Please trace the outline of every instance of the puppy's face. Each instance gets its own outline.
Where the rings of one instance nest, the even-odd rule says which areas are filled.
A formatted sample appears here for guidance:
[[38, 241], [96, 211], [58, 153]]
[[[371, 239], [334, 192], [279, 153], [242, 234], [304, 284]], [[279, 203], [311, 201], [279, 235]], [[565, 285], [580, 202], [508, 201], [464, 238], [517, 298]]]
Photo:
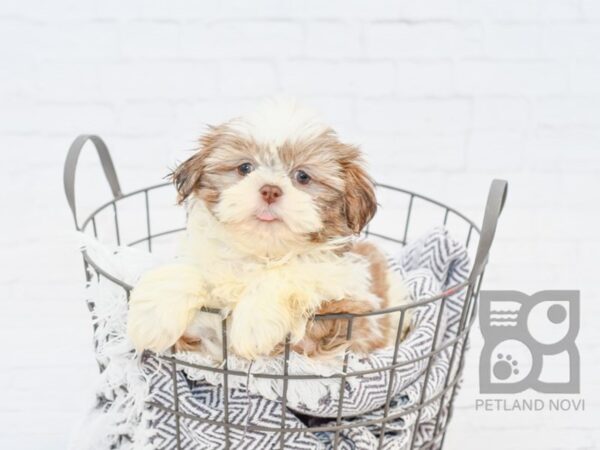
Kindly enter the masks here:
[[200, 150], [177, 168], [173, 175], [181, 201], [191, 196], [201, 199], [216, 218], [222, 224], [237, 238], [256, 249], [260, 253], [281, 253], [310, 242], [325, 242], [334, 238], [359, 233], [376, 211], [376, 202], [372, 183], [362, 167], [358, 149], [340, 142], [333, 131], [308, 117], [301, 116], [298, 111], [292, 112], [287, 121], [277, 111], [269, 111], [258, 118], [237, 119], [211, 129], [200, 141]]

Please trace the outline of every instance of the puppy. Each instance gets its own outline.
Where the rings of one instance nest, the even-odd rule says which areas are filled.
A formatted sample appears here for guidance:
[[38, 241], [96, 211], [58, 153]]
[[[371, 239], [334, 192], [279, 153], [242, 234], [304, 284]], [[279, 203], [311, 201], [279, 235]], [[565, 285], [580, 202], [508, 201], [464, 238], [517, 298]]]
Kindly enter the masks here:
[[156, 269], [144, 275], [131, 293], [128, 332], [136, 348], [161, 352], [175, 344], [177, 350], [200, 349], [218, 358], [221, 354], [221, 316], [198, 311], [202, 308], [217, 308], [227, 313], [228, 345], [238, 355], [250, 359], [279, 352], [289, 334], [295, 350], [313, 356], [328, 354], [349, 345], [354, 350], [367, 351], [387, 345], [396, 333], [390, 315], [355, 318], [351, 342], [345, 343], [347, 320], [310, 321], [315, 313], [362, 313], [398, 305], [408, 300], [406, 291], [374, 247], [352, 242], [376, 212], [377, 207], [373, 184], [363, 168], [359, 149], [340, 141], [335, 133], [312, 112], [291, 101], [268, 101], [252, 113], [211, 128], [200, 140], [200, 150], [174, 170], [173, 179], [181, 202], [187, 202], [188, 222], [178, 263]]

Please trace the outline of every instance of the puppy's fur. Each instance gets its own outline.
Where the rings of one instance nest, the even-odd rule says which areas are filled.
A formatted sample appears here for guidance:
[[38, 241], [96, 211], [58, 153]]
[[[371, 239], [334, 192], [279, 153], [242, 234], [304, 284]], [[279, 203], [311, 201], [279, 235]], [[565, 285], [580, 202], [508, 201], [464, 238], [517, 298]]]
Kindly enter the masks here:
[[295, 350], [314, 356], [328, 354], [348, 344], [354, 350], [364, 352], [387, 345], [394, 334], [389, 315], [354, 318], [352, 342], [345, 343], [347, 320], [310, 321], [313, 313], [361, 313], [397, 305], [406, 300], [407, 294], [376, 249], [368, 244], [353, 244], [353, 237], [359, 233], [377, 211], [373, 184], [363, 168], [359, 149], [341, 142], [333, 130], [321, 122], [315, 114], [289, 101], [267, 102], [253, 113], [210, 129], [200, 140], [200, 150], [176, 169], [173, 175], [180, 202], [186, 201], [189, 213], [186, 236], [183, 241], [180, 262], [154, 270], [143, 276], [131, 295], [128, 332], [137, 348], [162, 351], [176, 343], [179, 349], [200, 348], [216, 356], [220, 354], [220, 318], [214, 314], [198, 313], [201, 307], [219, 308], [230, 312], [228, 327], [229, 344], [238, 355], [251, 359], [279, 351], [286, 336], [290, 333]]
[[[377, 317], [375, 325], [371, 318], [358, 315], [353, 318], [351, 336], [348, 340], [348, 319], [332, 319], [310, 320], [307, 325], [305, 336], [292, 348], [298, 352], [313, 357], [328, 356], [346, 348], [358, 353], [364, 353], [390, 345], [394, 341], [399, 320], [399, 314], [382, 314]], [[320, 315], [339, 314], [358, 314], [371, 312], [377, 309], [383, 309], [398, 305], [400, 300], [405, 300], [406, 292], [403, 285], [388, 268], [388, 262], [384, 256], [372, 243], [364, 242], [355, 243], [351, 251], [363, 256], [370, 262], [371, 290], [381, 301], [378, 305], [373, 305], [366, 301], [347, 299], [328, 301], [323, 303], [316, 313]], [[402, 339], [408, 330], [408, 320], [405, 313], [405, 323], [401, 332]]]

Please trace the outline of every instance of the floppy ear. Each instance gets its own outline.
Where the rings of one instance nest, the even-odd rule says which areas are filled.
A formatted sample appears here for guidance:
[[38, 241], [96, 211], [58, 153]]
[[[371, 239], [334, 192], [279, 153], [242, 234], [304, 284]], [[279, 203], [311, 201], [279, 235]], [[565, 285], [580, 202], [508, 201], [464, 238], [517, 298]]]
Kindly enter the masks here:
[[178, 193], [178, 203], [181, 203], [190, 196], [193, 192], [201, 187], [201, 179], [206, 166], [205, 164], [207, 156], [211, 153], [216, 141], [217, 131], [217, 127], [209, 127], [209, 132], [200, 138], [200, 150], [177, 167], [170, 175]]
[[373, 183], [358, 159], [346, 162], [345, 169], [346, 182], [345, 193], [345, 209], [348, 226], [354, 233], [358, 234], [373, 217], [377, 209], [377, 205]]
[[178, 203], [181, 203], [191, 195], [200, 185], [201, 176], [204, 169], [204, 162], [207, 152], [204, 150], [200, 150], [194, 155], [182, 163], [170, 174], [178, 193]]

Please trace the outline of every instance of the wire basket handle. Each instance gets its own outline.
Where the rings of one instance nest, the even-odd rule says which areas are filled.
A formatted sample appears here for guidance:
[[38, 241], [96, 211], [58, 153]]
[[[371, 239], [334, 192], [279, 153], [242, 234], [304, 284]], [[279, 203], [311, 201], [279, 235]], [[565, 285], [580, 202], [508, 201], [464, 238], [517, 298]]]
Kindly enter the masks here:
[[79, 156], [84, 145], [89, 141], [93, 143], [99, 156], [104, 173], [113, 195], [115, 199], [121, 197], [122, 193], [114, 165], [107, 146], [99, 136], [95, 135], [80, 135], [74, 140], [69, 149], [65, 162], [63, 174], [64, 188], [68, 203], [74, 219], [76, 229], [80, 230], [77, 218], [75, 196], [75, 177]]
[[479, 242], [477, 249], [475, 261], [468, 281], [473, 282], [481, 274], [488, 260], [490, 249], [493, 242], [497, 226], [498, 220], [503, 209], [507, 195], [508, 187], [507, 181], [498, 179], [494, 179], [491, 184], [488, 195]]

